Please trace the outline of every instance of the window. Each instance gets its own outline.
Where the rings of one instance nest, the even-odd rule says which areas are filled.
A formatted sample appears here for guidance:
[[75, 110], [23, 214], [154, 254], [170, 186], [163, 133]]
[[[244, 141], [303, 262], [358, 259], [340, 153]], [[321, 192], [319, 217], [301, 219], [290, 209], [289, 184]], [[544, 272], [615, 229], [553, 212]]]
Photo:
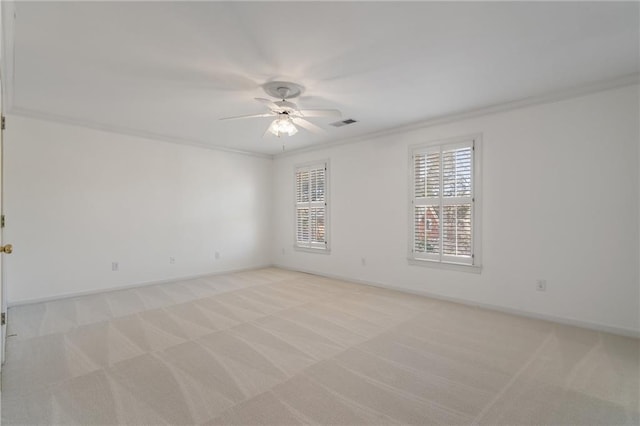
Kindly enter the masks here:
[[327, 224], [328, 220], [327, 215], [327, 162], [322, 162], [296, 167], [295, 171], [296, 205], [295, 218], [296, 228], [295, 232], [296, 238], [295, 246], [299, 248], [315, 250], [328, 251]]
[[451, 264], [478, 265], [479, 232], [478, 217], [477, 189], [479, 178], [479, 163], [476, 157], [480, 138], [468, 138], [440, 144], [423, 145], [412, 150], [411, 163], [412, 172], [411, 219], [411, 251], [410, 255], [411, 259]]

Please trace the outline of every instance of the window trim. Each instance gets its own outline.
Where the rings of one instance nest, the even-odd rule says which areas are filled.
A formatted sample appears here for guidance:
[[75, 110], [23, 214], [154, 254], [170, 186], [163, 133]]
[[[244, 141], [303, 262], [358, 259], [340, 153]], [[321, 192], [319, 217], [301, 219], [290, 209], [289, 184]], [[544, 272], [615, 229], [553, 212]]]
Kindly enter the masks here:
[[[408, 155], [408, 209], [407, 213], [408, 223], [407, 260], [410, 265], [426, 266], [460, 271], [480, 273], [482, 266], [482, 139], [482, 133], [468, 135], [429, 141], [425, 143], [410, 145]], [[473, 257], [471, 263], [466, 263], [443, 260], [441, 254], [434, 256], [416, 257], [413, 250], [414, 236], [414, 187], [415, 183], [414, 178], [414, 155], [418, 152], [445, 146], [456, 145], [473, 142], [473, 158], [472, 169], [473, 173], [472, 184], [472, 251]]]
[[[330, 163], [329, 158], [318, 160], [295, 164], [293, 168], [293, 249], [296, 251], [320, 254], [330, 254], [330, 228], [331, 224], [330, 213]], [[298, 245], [297, 234], [297, 184], [296, 177], [297, 171], [301, 168], [317, 166], [324, 164], [325, 168], [324, 197], [325, 195], [325, 243], [324, 247], [318, 247], [302, 246]]]

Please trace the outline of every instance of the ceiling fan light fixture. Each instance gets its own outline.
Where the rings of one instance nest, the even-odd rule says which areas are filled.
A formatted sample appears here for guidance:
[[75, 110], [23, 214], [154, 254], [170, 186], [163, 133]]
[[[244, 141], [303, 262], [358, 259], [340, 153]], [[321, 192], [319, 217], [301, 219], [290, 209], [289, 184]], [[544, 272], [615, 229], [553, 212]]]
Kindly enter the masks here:
[[336, 109], [299, 109], [296, 104], [287, 100], [298, 96], [303, 92], [304, 87], [295, 83], [279, 81], [272, 81], [266, 83], [262, 86], [266, 93], [275, 98], [280, 99], [275, 101], [271, 99], [261, 98], [253, 98], [264, 104], [270, 110], [266, 113], [234, 116], [221, 118], [220, 120], [231, 120], [251, 118], [272, 117], [273, 120], [264, 132], [263, 137], [272, 134], [278, 137], [283, 135], [288, 136], [292, 136], [296, 134], [300, 128], [315, 134], [325, 134], [324, 130], [308, 119], [314, 117], [341, 117], [341, 112]]
[[289, 117], [281, 117], [275, 119], [271, 124], [268, 130], [271, 133], [276, 136], [286, 135], [291, 136], [297, 134], [298, 130]]

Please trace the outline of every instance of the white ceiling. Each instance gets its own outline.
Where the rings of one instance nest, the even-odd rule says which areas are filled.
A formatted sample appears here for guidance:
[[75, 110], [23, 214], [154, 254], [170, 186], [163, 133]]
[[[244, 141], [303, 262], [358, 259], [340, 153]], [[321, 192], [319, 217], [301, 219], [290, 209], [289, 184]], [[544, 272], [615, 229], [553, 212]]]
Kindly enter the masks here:
[[[266, 154], [295, 149], [345, 139], [450, 114], [640, 72], [639, 3], [512, 3], [280, 2], [17, 2], [13, 37], [14, 65], [11, 109], [16, 113], [60, 119], [119, 132], [152, 135], [161, 138]], [[304, 108], [336, 108], [360, 122], [340, 129], [328, 126], [329, 119], [313, 120], [328, 131], [324, 136], [311, 135], [303, 130], [293, 137], [261, 137], [270, 120], [266, 118], [237, 121], [218, 121], [220, 117], [263, 112], [265, 107], [252, 99], [265, 96], [259, 85], [281, 78], [305, 85], [306, 91], [296, 102]]]

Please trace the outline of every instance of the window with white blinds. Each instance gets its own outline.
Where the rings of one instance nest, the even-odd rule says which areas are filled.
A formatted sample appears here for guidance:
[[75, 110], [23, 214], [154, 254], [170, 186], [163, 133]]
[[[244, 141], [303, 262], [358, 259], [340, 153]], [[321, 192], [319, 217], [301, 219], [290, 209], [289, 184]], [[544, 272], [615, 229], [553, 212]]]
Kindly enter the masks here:
[[323, 250], [328, 250], [327, 227], [327, 162], [295, 167], [295, 185], [296, 190], [295, 223], [296, 247]]
[[475, 265], [475, 249], [477, 234], [474, 213], [476, 200], [474, 195], [478, 165], [475, 161], [474, 139], [450, 143], [417, 147], [412, 153], [411, 242], [411, 257], [415, 259], [457, 264]]

